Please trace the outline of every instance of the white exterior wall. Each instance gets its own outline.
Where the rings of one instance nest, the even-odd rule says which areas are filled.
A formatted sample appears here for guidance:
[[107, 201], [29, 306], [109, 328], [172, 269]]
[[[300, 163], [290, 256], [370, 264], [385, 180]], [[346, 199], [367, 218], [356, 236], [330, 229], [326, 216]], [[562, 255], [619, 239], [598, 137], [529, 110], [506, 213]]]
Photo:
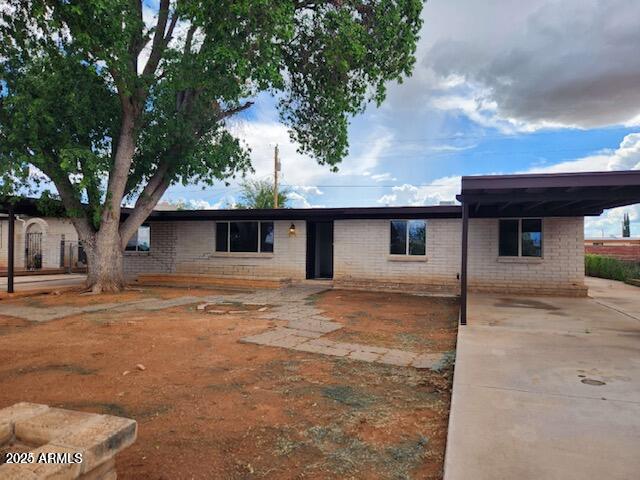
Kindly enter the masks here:
[[584, 217], [543, 218], [543, 258], [498, 258], [498, 219], [471, 219], [469, 231], [469, 287], [474, 290], [495, 291], [534, 291], [551, 294], [568, 294], [575, 289], [577, 294], [584, 289]]
[[[18, 215], [15, 222], [15, 270], [23, 270], [25, 266], [25, 240], [27, 231], [35, 231], [42, 232], [42, 269], [60, 268], [60, 243], [64, 234], [66, 242], [78, 242], [77, 231], [69, 219], [50, 217], [31, 217]], [[0, 267], [6, 268], [8, 251], [8, 220], [5, 216], [0, 221]]]
[[[304, 221], [274, 221], [274, 253], [228, 253], [215, 251], [215, 236], [216, 230], [214, 221], [184, 221], [180, 222], [151, 222], [151, 252], [127, 253], [125, 257], [125, 272], [130, 276], [139, 273], [187, 273], [250, 278], [275, 278], [301, 280], [306, 277], [306, 230]], [[292, 222], [296, 228], [296, 236], [289, 236], [289, 228]]]
[[334, 222], [334, 279], [339, 283], [355, 285], [364, 282], [387, 284], [424, 284], [436, 288], [455, 289], [458, 284], [457, 276], [460, 264], [461, 224], [459, 219], [427, 219], [426, 248], [426, 256], [389, 255], [390, 231], [390, 220], [382, 220], [339, 220]]
[[[459, 290], [459, 276], [461, 260], [461, 219], [429, 219], [427, 223], [426, 257], [389, 255], [390, 220], [347, 220], [335, 222], [334, 246], [335, 264], [334, 278], [338, 284], [374, 285], [402, 287], [398, 284], [422, 285], [428, 290]], [[543, 223], [543, 258], [498, 258], [499, 219], [471, 219], [469, 230], [468, 284], [470, 289], [480, 291], [525, 292], [552, 294], [586, 294], [584, 287], [584, 253], [583, 240], [584, 222], [582, 217], [567, 218], [544, 218]]]
[[[458, 292], [461, 255], [461, 219], [429, 219], [427, 223], [426, 257], [389, 256], [390, 220], [338, 220], [334, 222], [334, 280], [337, 285], [446, 291]], [[128, 253], [125, 257], [125, 269], [130, 276], [139, 273], [187, 273], [254, 278], [277, 278], [304, 279], [306, 272], [306, 225], [304, 221], [294, 221], [297, 235], [290, 237], [288, 232], [291, 221], [275, 221], [274, 254], [215, 253], [215, 221], [151, 222], [151, 251], [147, 253]], [[469, 233], [469, 286], [471, 290], [556, 294], [584, 294], [583, 217], [570, 218], [547, 218], [543, 220], [543, 258], [528, 258], [506, 259], [498, 257], [498, 219], [471, 219]]]
[[175, 268], [177, 241], [177, 230], [183, 228], [181, 224], [174, 222], [154, 222], [150, 224], [150, 250], [147, 252], [141, 252], [125, 251], [124, 256], [124, 263], [125, 275], [129, 277], [133, 277], [140, 273], [170, 273], [175, 272]]

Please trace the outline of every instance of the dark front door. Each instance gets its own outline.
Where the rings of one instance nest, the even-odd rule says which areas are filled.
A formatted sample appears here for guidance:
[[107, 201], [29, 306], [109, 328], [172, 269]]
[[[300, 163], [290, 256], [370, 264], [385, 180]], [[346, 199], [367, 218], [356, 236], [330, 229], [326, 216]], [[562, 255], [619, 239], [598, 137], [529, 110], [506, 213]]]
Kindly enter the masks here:
[[309, 221], [307, 224], [307, 279], [328, 279], [333, 278], [333, 221]]

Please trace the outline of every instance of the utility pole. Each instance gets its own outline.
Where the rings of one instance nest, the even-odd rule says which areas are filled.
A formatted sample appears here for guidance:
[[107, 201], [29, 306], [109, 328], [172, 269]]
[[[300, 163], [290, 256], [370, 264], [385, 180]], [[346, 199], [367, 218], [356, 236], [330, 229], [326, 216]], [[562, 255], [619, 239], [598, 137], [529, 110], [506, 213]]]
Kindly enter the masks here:
[[276, 145], [274, 151], [274, 189], [273, 193], [274, 197], [274, 208], [278, 209], [278, 173], [280, 170], [280, 163], [278, 153], [278, 145]]

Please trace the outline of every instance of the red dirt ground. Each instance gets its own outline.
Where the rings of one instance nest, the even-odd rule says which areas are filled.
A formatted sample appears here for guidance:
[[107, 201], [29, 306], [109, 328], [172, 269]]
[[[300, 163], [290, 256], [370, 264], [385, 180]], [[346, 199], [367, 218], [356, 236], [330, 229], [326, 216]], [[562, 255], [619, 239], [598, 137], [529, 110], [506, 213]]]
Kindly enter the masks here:
[[[198, 312], [194, 305], [153, 312], [91, 313], [40, 324], [0, 316], [0, 408], [25, 400], [67, 408], [126, 416], [137, 419], [140, 432], [136, 443], [117, 457], [119, 479], [403, 479], [441, 479], [450, 397], [452, 366], [434, 372], [359, 362], [237, 342], [241, 337], [257, 333], [278, 322], [258, 319], [255, 314], [215, 315]], [[379, 337], [367, 336], [367, 328], [378, 328], [380, 343], [406, 349], [401, 340], [406, 332], [415, 350], [444, 352], [455, 350], [455, 303], [434, 298], [338, 291], [329, 291], [309, 299], [347, 326], [347, 331], [364, 343]], [[101, 303], [135, 298], [139, 295], [174, 296], [195, 295], [198, 290], [156, 288], [98, 297]], [[90, 299], [69, 293], [56, 296], [43, 296], [11, 301], [77, 305]], [[147, 368], [142, 372], [134, 367], [140, 363]], [[202, 295], [214, 294], [212, 290], [200, 290]]]

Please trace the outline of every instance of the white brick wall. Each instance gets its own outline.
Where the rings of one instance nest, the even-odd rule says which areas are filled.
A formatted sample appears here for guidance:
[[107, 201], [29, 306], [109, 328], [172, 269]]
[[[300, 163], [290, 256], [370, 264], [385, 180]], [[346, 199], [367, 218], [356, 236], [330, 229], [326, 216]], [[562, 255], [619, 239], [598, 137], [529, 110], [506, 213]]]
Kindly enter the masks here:
[[[275, 221], [274, 253], [249, 254], [235, 253], [224, 254], [215, 252], [215, 221], [186, 221], [176, 222], [151, 223], [151, 254], [128, 255], [125, 259], [126, 269], [129, 274], [148, 272], [156, 273], [165, 272], [204, 274], [219, 276], [282, 278], [301, 279], [305, 278], [306, 229], [303, 221]], [[289, 236], [289, 228], [292, 222], [296, 227], [296, 236]]]
[[124, 263], [125, 275], [132, 277], [140, 273], [170, 273], [175, 271], [176, 253], [178, 235], [177, 234], [178, 229], [182, 228], [182, 225], [174, 222], [152, 222], [150, 229], [150, 252], [125, 252]]
[[[205, 274], [225, 276], [304, 279], [306, 267], [306, 226], [304, 221], [295, 221], [296, 236], [290, 237], [288, 233], [290, 221], [275, 221], [274, 254], [220, 254], [215, 251], [215, 222], [211, 221], [151, 222], [151, 254], [129, 254], [125, 258], [126, 271], [130, 274], [149, 272], [167, 272]], [[389, 220], [339, 220], [334, 222], [334, 277], [337, 283], [369, 283], [418, 285], [456, 291], [459, 285], [461, 246], [461, 221], [457, 219], [432, 219], [427, 221], [427, 254], [424, 261], [397, 261], [398, 257], [389, 255]], [[583, 234], [583, 218], [548, 218], [543, 220], [543, 259], [520, 259], [507, 263], [498, 258], [498, 219], [471, 219], [469, 235], [469, 287], [476, 290], [537, 292], [544, 293], [570, 293], [584, 289]]]
[[518, 259], [513, 263], [502, 263], [498, 256], [498, 219], [471, 219], [469, 231], [469, 286], [473, 289], [499, 291], [537, 290], [543, 293], [565, 293], [569, 290], [584, 288], [584, 220], [581, 216], [569, 218], [543, 218], [543, 259]]
[[427, 283], [436, 285], [440, 284], [456, 286], [458, 282], [456, 276], [459, 271], [460, 257], [460, 219], [432, 219], [427, 221], [426, 248], [426, 257], [402, 256], [403, 260], [427, 260], [425, 261], [397, 261], [399, 256], [389, 256], [390, 228], [390, 220], [337, 220], [334, 225], [334, 278], [339, 281], [364, 280], [398, 283]]

